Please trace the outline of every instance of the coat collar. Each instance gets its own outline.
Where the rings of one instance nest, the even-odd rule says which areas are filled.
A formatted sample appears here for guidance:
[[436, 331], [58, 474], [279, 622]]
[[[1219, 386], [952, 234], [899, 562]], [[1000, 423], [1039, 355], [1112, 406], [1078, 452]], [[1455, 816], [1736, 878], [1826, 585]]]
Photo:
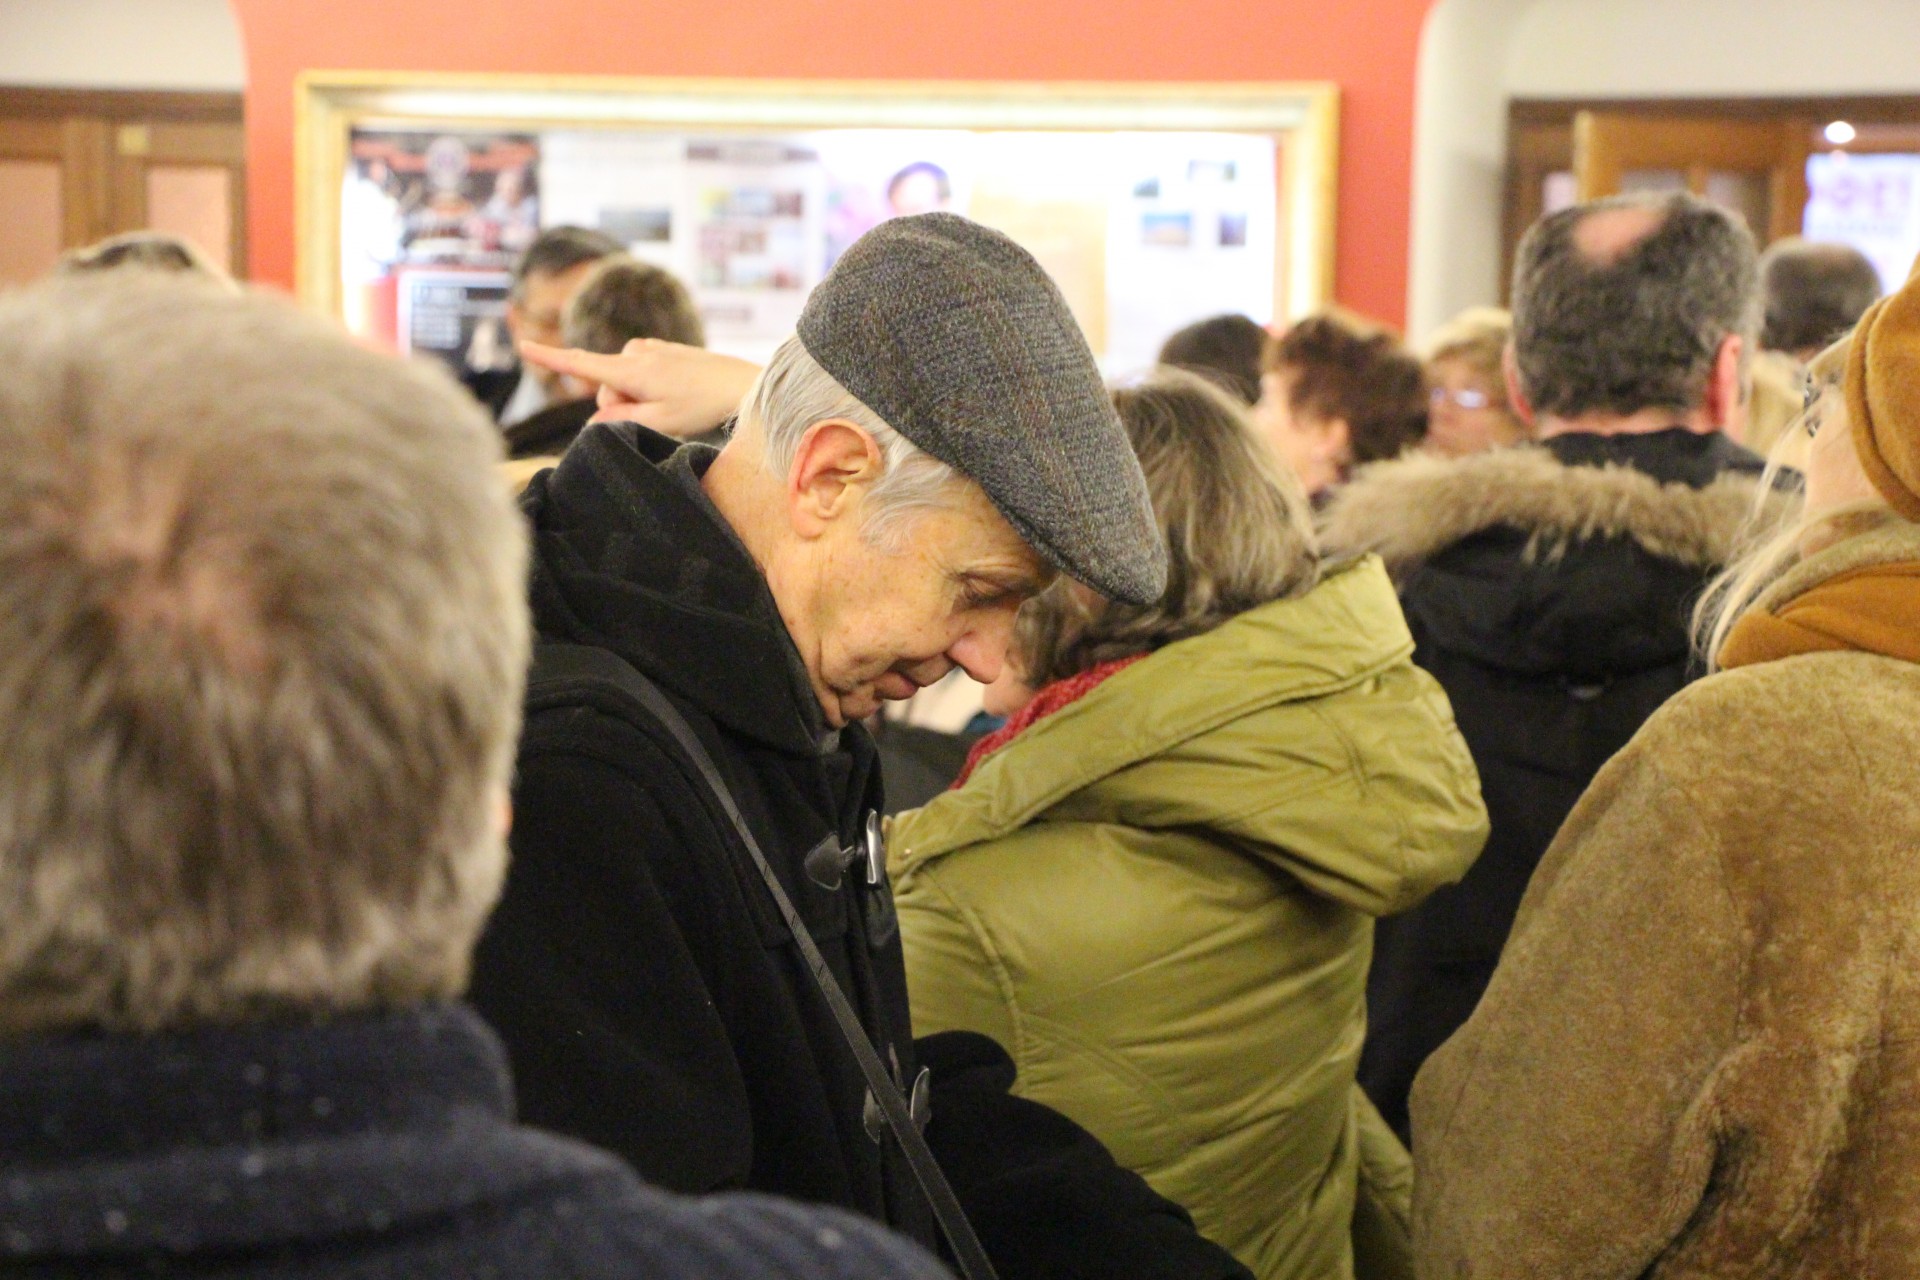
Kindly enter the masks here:
[[681, 445], [631, 423], [587, 430], [554, 470], [535, 477], [521, 502], [534, 531], [532, 598], [535, 626], [542, 639], [593, 645], [611, 650], [730, 732], [787, 754], [816, 755], [836, 743], [760, 569], [696, 483], [717, 453], [704, 445]]
[[278, 1022], [155, 1035], [89, 1034], [29, 1038], [0, 1045], [0, 1149], [6, 1152], [8, 1194], [0, 1196], [0, 1256], [66, 1257], [161, 1250], [176, 1253], [316, 1242], [433, 1220], [493, 1202], [562, 1172], [619, 1167], [611, 1157], [511, 1126], [511, 1091], [503, 1051], [476, 1015], [462, 1005], [442, 1005], [314, 1023]]
[[1838, 576], [1879, 565], [1920, 560], [1920, 526], [1896, 517], [1887, 517], [1791, 565], [1753, 600], [1751, 608], [1773, 613], [1820, 584]]
[[1452, 459], [1416, 454], [1365, 469], [1331, 502], [1323, 521], [1323, 542], [1333, 549], [1379, 553], [1396, 580], [1470, 536], [1503, 526], [1527, 534], [1529, 555], [1535, 560], [1553, 560], [1573, 543], [1590, 538], [1625, 537], [1660, 559], [1700, 569], [1718, 568], [1731, 557], [1759, 496], [1759, 459], [1720, 437], [1676, 430], [1631, 437], [1575, 435]]
[[1167, 646], [1101, 683], [1084, 697], [1034, 724], [984, 761], [965, 787], [945, 794], [897, 822], [892, 852], [901, 869], [972, 843], [1007, 835], [1078, 792], [1239, 719], [1278, 704], [1309, 700], [1350, 688], [1409, 658], [1414, 645], [1380, 560], [1368, 557], [1334, 570], [1305, 596], [1270, 603], [1243, 614], [1205, 634]]

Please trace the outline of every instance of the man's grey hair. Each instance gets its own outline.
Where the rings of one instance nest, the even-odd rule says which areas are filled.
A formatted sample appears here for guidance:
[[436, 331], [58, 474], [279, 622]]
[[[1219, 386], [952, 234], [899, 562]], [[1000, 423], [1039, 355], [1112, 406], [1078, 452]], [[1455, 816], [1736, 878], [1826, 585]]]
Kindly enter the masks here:
[[[1727, 336], [1741, 336], [1749, 351], [1759, 326], [1755, 247], [1751, 233], [1737, 216], [1691, 194], [1605, 198], [1546, 216], [1529, 230], [1519, 246], [1513, 282], [1514, 349], [1523, 393], [1536, 412], [1569, 418], [1591, 413], [1631, 414], [1651, 408], [1690, 412], [1703, 402], [1719, 350]], [[1643, 208], [1660, 216], [1656, 227], [1613, 257], [1598, 261], [1581, 245], [1577, 232], [1597, 212]]]
[[498, 433], [442, 372], [362, 350], [334, 326], [265, 297], [222, 293], [146, 273], [58, 281], [0, 299], [0, 453], [0, 719], [10, 739], [0, 758], [0, 1036], [73, 1028], [144, 1031], [273, 1015], [309, 1016], [452, 997], [464, 987], [472, 944], [498, 890], [506, 860], [498, 804], [510, 771], [530, 635], [523, 594], [527, 536], [498, 476]]
[[1760, 339], [1762, 349], [1792, 353], [1820, 350], [1851, 331], [1865, 311], [1880, 297], [1883, 285], [1872, 261], [1851, 245], [1807, 241], [1797, 236], [1777, 241], [1760, 258], [1759, 272], [1764, 300], [1764, 322]]
[[777, 350], [743, 400], [739, 416], [741, 430], [758, 431], [767, 470], [785, 480], [803, 435], [816, 423], [832, 419], [845, 419], [867, 433], [879, 447], [883, 465], [883, 475], [869, 492], [863, 530], [870, 542], [888, 552], [899, 552], [916, 517], [952, 502], [954, 482], [963, 479], [953, 468], [920, 449], [847, 390], [813, 359], [797, 336], [790, 336]]

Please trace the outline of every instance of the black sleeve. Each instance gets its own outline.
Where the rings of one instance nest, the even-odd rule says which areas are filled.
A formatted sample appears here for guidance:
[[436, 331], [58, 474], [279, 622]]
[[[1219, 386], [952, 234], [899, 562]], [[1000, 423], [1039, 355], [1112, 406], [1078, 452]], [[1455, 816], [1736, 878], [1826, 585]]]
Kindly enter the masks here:
[[1252, 1280], [1251, 1273], [1223, 1249], [1199, 1235], [1185, 1209], [1155, 1193], [1139, 1175], [1120, 1167], [1094, 1135], [1045, 1105], [1011, 1095], [1016, 1070], [1004, 1050], [990, 1038], [971, 1032], [945, 1032], [916, 1041], [917, 1056], [932, 1072], [932, 1118], [925, 1135], [1000, 1275], [1027, 1280]]
[[743, 1185], [752, 1163], [752, 1130], [745, 1090], [726, 1032], [660, 879], [665, 863], [686, 847], [687, 833], [641, 781], [646, 770], [563, 751], [522, 755], [514, 792], [513, 858], [504, 895], [477, 950], [470, 999], [507, 1042], [522, 1120], [609, 1149], [627, 1160], [647, 1181], [676, 1191], [697, 1192]]

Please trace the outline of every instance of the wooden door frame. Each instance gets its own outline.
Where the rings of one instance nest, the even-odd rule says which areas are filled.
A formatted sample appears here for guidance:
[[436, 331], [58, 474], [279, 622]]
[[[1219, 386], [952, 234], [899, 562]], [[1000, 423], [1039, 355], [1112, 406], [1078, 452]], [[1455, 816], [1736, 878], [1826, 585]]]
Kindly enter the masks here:
[[[1502, 248], [1500, 294], [1503, 305], [1509, 300], [1513, 259], [1520, 238], [1541, 212], [1541, 186], [1547, 174], [1572, 167], [1574, 118], [1582, 111], [1589, 111], [1685, 118], [1714, 117], [1759, 122], [1847, 120], [1858, 127], [1899, 126], [1913, 129], [1913, 146], [1920, 151], [1920, 95], [1849, 95], [1845, 96], [1743, 98], [1669, 98], [1511, 99], [1508, 106], [1507, 156], [1502, 207]], [[1864, 135], [1862, 141], [1843, 149], [1856, 152], [1888, 149], [1871, 144]]]
[[[164, 130], [170, 126], [220, 124], [244, 127], [244, 97], [240, 93], [220, 92], [0, 87], [0, 117], [46, 127], [37, 143], [58, 136], [59, 148], [20, 148], [63, 160], [66, 208], [64, 238], [69, 247], [85, 246], [111, 233], [113, 229], [105, 220], [116, 201], [114, 160], [122, 145], [119, 131], [144, 125]], [[233, 232], [230, 251], [236, 273], [244, 275], [246, 264], [246, 194], [243, 167], [231, 189]]]

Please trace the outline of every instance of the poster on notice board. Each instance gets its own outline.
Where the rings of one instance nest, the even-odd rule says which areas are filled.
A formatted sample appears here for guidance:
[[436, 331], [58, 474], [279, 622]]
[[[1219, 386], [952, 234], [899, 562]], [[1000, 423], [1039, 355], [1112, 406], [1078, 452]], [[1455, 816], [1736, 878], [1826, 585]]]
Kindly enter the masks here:
[[540, 139], [533, 133], [456, 130], [428, 132], [356, 128], [351, 136], [341, 204], [342, 292], [346, 320], [353, 331], [387, 341], [399, 351], [429, 355], [461, 371], [508, 367], [514, 362], [504, 327], [507, 273], [541, 229], [542, 221], [538, 183]]
[[679, 275], [696, 298], [712, 347], [761, 361], [792, 331], [807, 295], [854, 240], [888, 218], [942, 210], [969, 216], [1004, 231], [1034, 254], [1056, 280], [1104, 368], [1116, 376], [1150, 365], [1166, 333], [1205, 315], [1237, 310], [1264, 324], [1273, 318], [1276, 249], [1281, 232], [1273, 139], [1227, 134], [855, 129], [716, 135], [633, 129], [558, 129], [542, 133], [356, 129], [341, 210], [348, 322], [359, 333], [476, 370], [509, 367], [513, 358], [506, 326], [506, 272], [540, 229], [566, 225], [600, 228], [634, 256]]

